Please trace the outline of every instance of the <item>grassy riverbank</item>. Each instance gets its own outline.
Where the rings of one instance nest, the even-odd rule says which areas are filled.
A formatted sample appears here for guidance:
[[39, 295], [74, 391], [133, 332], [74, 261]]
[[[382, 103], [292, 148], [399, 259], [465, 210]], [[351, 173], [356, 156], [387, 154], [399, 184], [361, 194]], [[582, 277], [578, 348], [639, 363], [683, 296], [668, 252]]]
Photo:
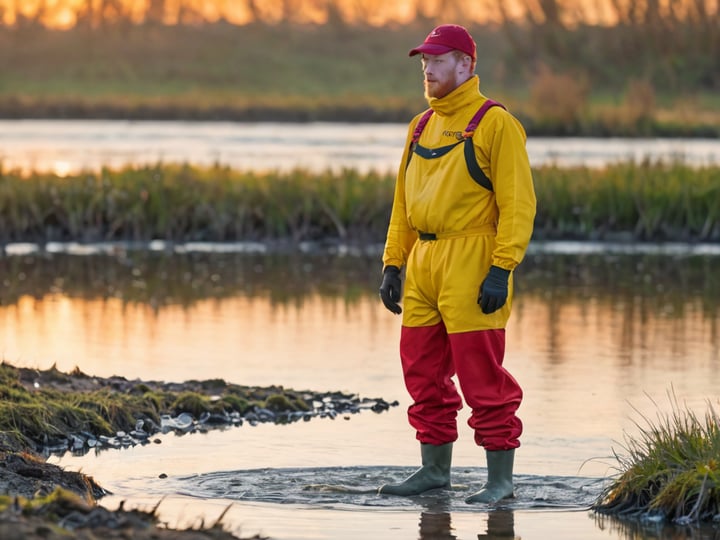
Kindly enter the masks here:
[[[227, 242], [247, 241], [278, 242], [330, 241], [363, 244], [384, 242], [395, 185], [393, 175], [361, 174], [352, 170], [314, 174], [299, 170], [285, 173], [252, 173], [221, 167], [158, 165], [147, 167], [84, 173], [62, 178], [49, 174], [34, 174], [27, 178], [11, 171], [0, 172], [0, 243], [67, 241], [204, 241]], [[604, 169], [543, 167], [533, 171], [539, 206], [534, 230], [536, 239], [550, 239], [711, 242], [720, 240], [720, 166], [693, 168], [679, 162], [669, 164], [647, 163], [615, 164]]]

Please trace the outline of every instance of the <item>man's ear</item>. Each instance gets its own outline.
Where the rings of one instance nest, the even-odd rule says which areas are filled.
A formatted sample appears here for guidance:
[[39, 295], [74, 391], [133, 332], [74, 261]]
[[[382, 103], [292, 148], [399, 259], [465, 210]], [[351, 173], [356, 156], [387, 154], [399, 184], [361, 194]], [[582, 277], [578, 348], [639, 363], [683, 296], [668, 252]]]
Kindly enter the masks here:
[[469, 55], [462, 55], [462, 56], [459, 63], [460, 68], [463, 73], [471, 73], [473, 60], [472, 59]]

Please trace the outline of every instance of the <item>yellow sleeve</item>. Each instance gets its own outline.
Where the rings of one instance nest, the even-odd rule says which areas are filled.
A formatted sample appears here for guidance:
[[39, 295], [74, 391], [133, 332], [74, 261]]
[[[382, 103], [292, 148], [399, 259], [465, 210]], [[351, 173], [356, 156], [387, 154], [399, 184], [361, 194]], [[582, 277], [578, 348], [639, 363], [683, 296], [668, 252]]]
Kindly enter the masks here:
[[490, 170], [498, 211], [498, 219], [496, 241], [491, 264], [512, 271], [523, 259], [532, 235], [536, 208], [536, 200], [530, 164], [526, 148], [526, 133], [519, 121], [509, 113], [495, 106], [493, 113], [497, 111], [495, 129], [490, 132], [492, 139], [490, 146]]
[[409, 126], [402, 158], [398, 170], [395, 187], [393, 204], [388, 228], [383, 256], [383, 269], [390, 265], [402, 268], [407, 261], [410, 252], [418, 237], [416, 231], [412, 230], [408, 222], [405, 201], [405, 174], [409, 153], [409, 147], [415, 127], [421, 115], [417, 115]]

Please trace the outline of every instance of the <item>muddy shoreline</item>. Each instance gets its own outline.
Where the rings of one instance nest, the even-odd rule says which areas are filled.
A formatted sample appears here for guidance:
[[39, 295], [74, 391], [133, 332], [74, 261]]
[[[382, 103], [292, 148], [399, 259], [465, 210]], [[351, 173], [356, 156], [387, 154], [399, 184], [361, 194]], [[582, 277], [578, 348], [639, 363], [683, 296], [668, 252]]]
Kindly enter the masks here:
[[[67, 452], [119, 451], [131, 445], [160, 443], [153, 435], [172, 431], [183, 433], [203, 432], [212, 429], [261, 423], [286, 423], [350, 415], [365, 411], [380, 413], [395, 405], [380, 398], [369, 399], [337, 392], [296, 391], [277, 387], [245, 387], [220, 380], [190, 381], [180, 383], [134, 380], [118, 377], [100, 378], [79, 372], [63, 373], [53, 367], [45, 371], [15, 367], [3, 362], [0, 366], [0, 390], [3, 412], [0, 422], [0, 538], [33, 540], [63, 538], [101, 538], [177, 539], [228, 540], [238, 538], [223, 527], [222, 519], [201, 529], [168, 529], [154, 513], [120, 507], [116, 512], [105, 509], [99, 503], [108, 492], [90, 476], [68, 471], [45, 461], [49, 455]], [[32, 409], [42, 409], [42, 425], [32, 421]], [[100, 410], [101, 423], [92, 413]]]

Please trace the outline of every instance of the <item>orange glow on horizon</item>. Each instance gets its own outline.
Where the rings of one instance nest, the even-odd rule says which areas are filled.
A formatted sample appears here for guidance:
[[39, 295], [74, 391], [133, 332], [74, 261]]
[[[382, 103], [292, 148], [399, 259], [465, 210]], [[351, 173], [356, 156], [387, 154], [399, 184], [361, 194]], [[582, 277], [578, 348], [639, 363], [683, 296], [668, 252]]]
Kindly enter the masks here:
[[[420, 16], [437, 18], [443, 9], [447, 20], [467, 20], [475, 22], [499, 21], [501, 17], [493, 0], [457, 0], [453, 1], [431, 0], [401, 0], [394, 2], [383, 0], [331, 0], [325, 3], [314, 0], [297, 0], [293, 3], [280, 0], [266, 0], [255, 4], [255, 15], [251, 1], [228, 2], [224, 0], [116, 0], [112, 2], [105, 0], [0, 0], [0, 21], [12, 26], [21, 18], [40, 22], [49, 27], [66, 29], [74, 26], [83, 18], [122, 18], [138, 23], [154, 18], [166, 24], [201, 22], [215, 22], [221, 19], [240, 25], [250, 23], [256, 16], [269, 23], [285, 20], [298, 23], [312, 23], [321, 24], [327, 21], [329, 10], [336, 10], [346, 22], [360, 21], [375, 26], [391, 23], [407, 23]], [[512, 16], [519, 16], [525, 9], [523, 0], [504, 2], [507, 13]], [[289, 6], [289, 12], [282, 13]], [[163, 11], [159, 17], [158, 10]]]
[[[476, 23], [499, 22], [505, 17], [516, 19], [528, 17], [543, 21], [542, 0], [506, 0], [501, 3], [491, 0], [400, 0], [393, 2], [382, 0], [327, 0], [323, 2], [316, 0], [266, 0], [259, 2], [250, 0], [229, 2], [225, 0], [0, 0], [0, 22], [12, 27], [22, 19], [54, 28], [69, 29], [83, 21], [96, 26], [99, 21], [126, 20], [136, 24], [151, 20], [166, 24], [215, 22], [223, 20], [240, 25], [249, 23], [257, 18], [269, 23], [285, 22], [324, 24], [333, 10], [348, 23], [361, 22], [375, 26], [390, 24], [406, 24], [419, 17], [435, 19], [472, 21]], [[614, 24], [625, 10], [644, 12], [648, 5], [638, 0], [613, 1], [573, 0], [556, 0], [565, 23], [573, 24], [582, 21], [592, 24]], [[657, 9], [661, 15], [676, 14], [681, 18], [700, 8], [697, 0], [659, 0]], [[704, 7], [708, 15], [718, 14], [720, 0], [705, 0]]]

